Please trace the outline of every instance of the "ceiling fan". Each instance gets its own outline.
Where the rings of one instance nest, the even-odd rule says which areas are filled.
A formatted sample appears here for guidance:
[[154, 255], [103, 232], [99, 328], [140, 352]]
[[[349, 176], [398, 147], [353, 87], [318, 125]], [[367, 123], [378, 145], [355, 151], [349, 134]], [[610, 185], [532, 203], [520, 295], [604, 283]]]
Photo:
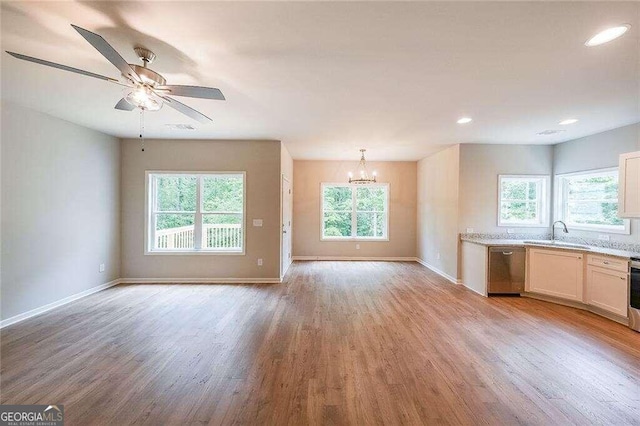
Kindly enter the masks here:
[[186, 115], [202, 123], [213, 121], [209, 117], [169, 96], [169, 95], [218, 100], [226, 100], [220, 89], [199, 86], [177, 85], [167, 85], [164, 77], [147, 66], [155, 60], [156, 56], [152, 51], [141, 47], [135, 47], [134, 50], [144, 65], [129, 64], [122, 57], [102, 36], [72, 24], [72, 27], [120, 71], [126, 82], [87, 71], [9, 51], [6, 52], [16, 58], [100, 79], [123, 86], [128, 88], [123, 98], [116, 104], [115, 109], [126, 111], [131, 111], [138, 108], [144, 111], [157, 111], [165, 104]]

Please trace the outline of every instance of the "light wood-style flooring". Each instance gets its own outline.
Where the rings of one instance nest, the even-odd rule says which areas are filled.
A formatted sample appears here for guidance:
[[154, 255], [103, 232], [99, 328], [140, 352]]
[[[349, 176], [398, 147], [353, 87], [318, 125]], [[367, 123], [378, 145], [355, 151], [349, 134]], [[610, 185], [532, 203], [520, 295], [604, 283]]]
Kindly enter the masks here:
[[300, 262], [293, 264], [282, 285], [135, 285], [114, 287], [1, 331], [0, 400], [3, 404], [64, 403], [67, 425], [186, 424], [250, 424], [255, 425], [364, 424], [543, 424], [547, 425], [640, 424], [640, 333], [587, 312], [526, 298], [483, 298], [461, 286], [453, 285], [416, 263], [336, 262]]

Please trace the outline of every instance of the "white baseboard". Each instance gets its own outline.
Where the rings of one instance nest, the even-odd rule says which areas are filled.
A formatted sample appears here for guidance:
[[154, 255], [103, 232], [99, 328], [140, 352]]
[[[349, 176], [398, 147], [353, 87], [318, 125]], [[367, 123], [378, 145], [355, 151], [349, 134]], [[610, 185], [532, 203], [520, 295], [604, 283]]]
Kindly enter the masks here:
[[67, 297], [32, 310], [23, 313], [0, 321], [0, 329], [13, 324], [23, 321], [69, 303], [82, 298], [106, 289], [114, 286], [120, 284], [121, 280], [117, 279], [110, 282], [96, 286], [84, 291]]
[[280, 278], [123, 278], [119, 280], [121, 284], [274, 284], [283, 282]]
[[415, 262], [417, 258], [413, 257], [361, 257], [339, 256], [293, 256], [293, 261], [380, 261], [403, 262]]
[[459, 283], [469, 290], [479, 295], [484, 297], [488, 297], [488, 295], [477, 290], [469, 286], [465, 285], [460, 281]]
[[415, 261], [441, 276], [449, 281], [454, 284], [462, 284], [461, 280], [459, 280], [453, 277], [433, 266], [421, 259], [415, 257]]

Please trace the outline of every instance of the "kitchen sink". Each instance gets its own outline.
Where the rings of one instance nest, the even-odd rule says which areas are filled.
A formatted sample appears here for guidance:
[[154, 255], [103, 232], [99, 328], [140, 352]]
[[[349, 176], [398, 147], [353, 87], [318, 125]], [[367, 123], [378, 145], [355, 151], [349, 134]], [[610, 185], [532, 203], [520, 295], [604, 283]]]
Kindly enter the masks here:
[[588, 250], [592, 249], [589, 246], [585, 245], [578, 244], [565, 242], [556, 240], [528, 240], [523, 242], [526, 244], [534, 245], [549, 246], [567, 248], [572, 248], [584, 250]]

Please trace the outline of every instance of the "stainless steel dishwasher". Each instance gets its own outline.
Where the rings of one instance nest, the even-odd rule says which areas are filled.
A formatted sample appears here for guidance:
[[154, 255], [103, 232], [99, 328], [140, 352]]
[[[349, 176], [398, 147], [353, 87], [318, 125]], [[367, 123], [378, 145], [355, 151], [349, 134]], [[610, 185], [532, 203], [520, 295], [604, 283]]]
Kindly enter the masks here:
[[526, 251], [524, 247], [489, 247], [489, 267], [488, 294], [518, 294], [524, 291], [525, 275], [525, 265]]

